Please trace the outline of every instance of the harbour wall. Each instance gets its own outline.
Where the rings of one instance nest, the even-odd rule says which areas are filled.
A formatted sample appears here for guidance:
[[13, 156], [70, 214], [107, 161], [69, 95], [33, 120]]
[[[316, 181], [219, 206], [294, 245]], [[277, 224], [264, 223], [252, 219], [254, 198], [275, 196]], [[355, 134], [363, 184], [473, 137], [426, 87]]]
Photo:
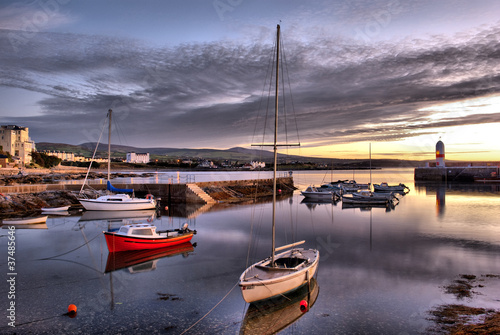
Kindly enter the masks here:
[[[219, 181], [188, 184], [126, 184], [112, 183], [115, 188], [133, 188], [136, 196], [143, 197], [147, 194], [152, 194], [158, 198], [162, 198], [162, 203], [200, 203], [217, 202], [222, 200], [227, 201], [235, 201], [247, 199], [258, 193], [253, 190], [260, 190], [257, 196], [265, 196], [272, 195], [273, 179], [255, 179], [251, 180]], [[18, 184], [20, 185], [0, 186], [0, 194], [19, 193], [36, 193], [48, 191], [60, 191], [79, 192], [81, 188], [82, 184], [38, 184], [34, 185]], [[278, 187], [285, 192], [293, 192], [294, 188], [293, 177], [284, 177], [282, 178], [277, 178]], [[98, 191], [102, 191], [106, 189], [106, 184], [91, 184], [90, 187]]]
[[468, 182], [476, 180], [474, 179], [486, 178], [490, 178], [494, 176], [498, 176], [500, 171], [498, 166], [466, 166], [464, 167], [419, 167], [414, 169], [414, 177], [415, 181], [455, 181]]

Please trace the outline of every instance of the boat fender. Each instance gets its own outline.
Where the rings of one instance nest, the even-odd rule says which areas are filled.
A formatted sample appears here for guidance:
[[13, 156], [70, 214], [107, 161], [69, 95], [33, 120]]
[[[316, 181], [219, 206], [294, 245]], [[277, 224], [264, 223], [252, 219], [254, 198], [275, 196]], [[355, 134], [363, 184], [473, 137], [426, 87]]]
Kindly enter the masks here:
[[153, 195], [151, 194], [147, 194], [146, 197], [147, 200], [153, 199]]

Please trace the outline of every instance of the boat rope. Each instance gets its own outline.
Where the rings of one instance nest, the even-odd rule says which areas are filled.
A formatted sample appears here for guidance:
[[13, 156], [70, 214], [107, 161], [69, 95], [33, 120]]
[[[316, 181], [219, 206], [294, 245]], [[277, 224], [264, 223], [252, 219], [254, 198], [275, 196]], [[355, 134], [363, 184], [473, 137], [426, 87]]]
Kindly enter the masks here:
[[238, 287], [238, 282], [235, 283], [235, 284], [220, 301], [211, 309], [202, 317], [188, 328], [181, 333], [180, 335], [182, 335], [186, 333], [190, 330], [197, 324], [200, 322], [212, 312], [217, 306], [221, 304], [224, 300], [233, 290], [237, 285]]
[[102, 233], [100, 233], [91, 239], [87, 241], [83, 244], [73, 249], [58, 255], [53, 256], [39, 259], [36, 260], [47, 260], [58, 257], [65, 255], [74, 251], [86, 245], [87, 245], [93, 240], [100, 236], [101, 236]]
[[103, 123], [103, 127], [102, 128], [101, 133], [98, 140], [93, 154], [91, 160], [90, 164], [85, 177], [84, 181], [80, 190], [80, 194], [82, 194], [83, 190], [84, 187], [87, 181], [89, 173], [90, 173], [91, 167], [95, 157], [99, 144], [105, 128], [106, 123]]

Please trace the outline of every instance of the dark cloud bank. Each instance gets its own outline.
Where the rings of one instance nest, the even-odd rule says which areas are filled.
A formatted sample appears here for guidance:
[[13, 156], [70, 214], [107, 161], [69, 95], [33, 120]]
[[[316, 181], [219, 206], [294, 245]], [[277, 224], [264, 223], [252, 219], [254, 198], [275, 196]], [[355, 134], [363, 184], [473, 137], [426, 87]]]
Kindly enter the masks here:
[[[61, 142], [75, 144], [97, 140], [100, 124], [109, 108], [114, 109], [122, 144], [140, 147], [228, 147], [252, 143], [256, 117], [263, 114], [261, 98], [272, 52], [272, 33], [267, 44], [223, 42], [179, 45], [171, 48], [154, 48], [135, 40], [68, 34], [34, 33], [29, 38], [16, 39], [20, 31], [0, 30], [0, 85], [45, 93], [47, 98], [39, 102], [43, 114], [28, 118], [15, 117], [16, 110], [1, 121], [29, 127], [34, 141]], [[301, 141], [327, 144], [341, 142], [395, 140], [415, 136], [415, 131], [433, 133], [440, 127], [493, 122], [500, 122], [500, 113], [471, 116], [456, 115], [433, 121], [427, 118], [433, 111], [418, 111], [437, 102], [448, 102], [498, 93], [500, 86], [500, 44], [498, 40], [500, 25], [455, 38], [435, 37], [426, 41], [406, 39], [398, 42], [373, 45], [354, 40], [330, 39], [315, 40], [310, 43], [295, 41], [284, 33], [287, 70], [290, 76], [294, 108]]]

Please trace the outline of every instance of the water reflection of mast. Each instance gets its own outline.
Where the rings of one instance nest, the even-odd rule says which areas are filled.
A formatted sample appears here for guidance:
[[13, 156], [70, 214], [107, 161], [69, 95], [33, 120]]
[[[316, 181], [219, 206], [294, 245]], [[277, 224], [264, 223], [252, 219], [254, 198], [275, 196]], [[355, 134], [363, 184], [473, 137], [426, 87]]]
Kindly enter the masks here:
[[370, 251], [372, 251], [372, 210], [374, 209], [370, 208]]

